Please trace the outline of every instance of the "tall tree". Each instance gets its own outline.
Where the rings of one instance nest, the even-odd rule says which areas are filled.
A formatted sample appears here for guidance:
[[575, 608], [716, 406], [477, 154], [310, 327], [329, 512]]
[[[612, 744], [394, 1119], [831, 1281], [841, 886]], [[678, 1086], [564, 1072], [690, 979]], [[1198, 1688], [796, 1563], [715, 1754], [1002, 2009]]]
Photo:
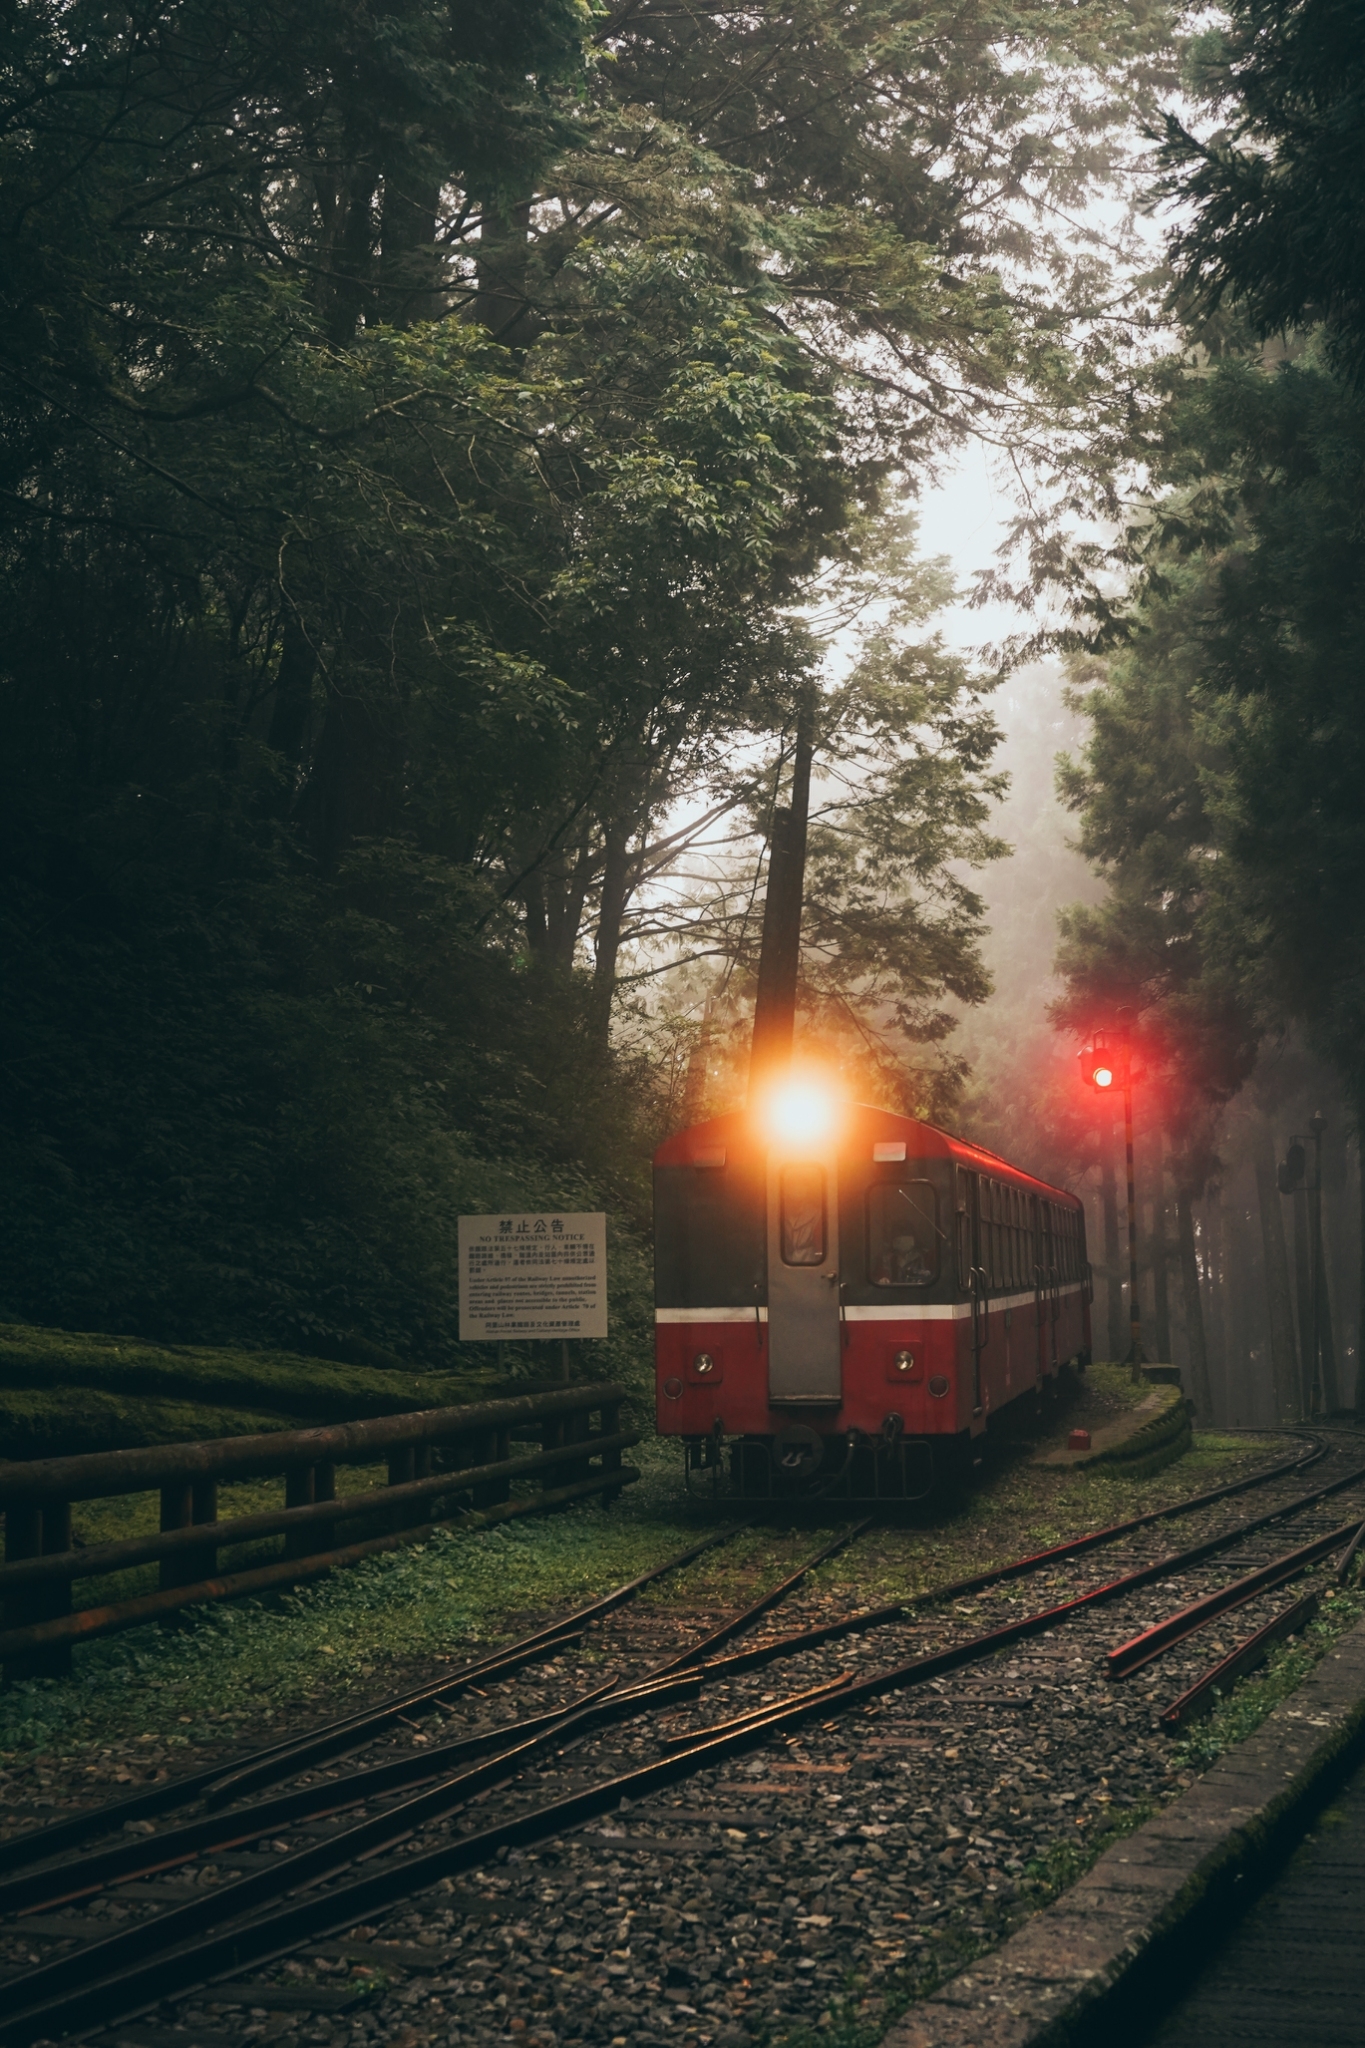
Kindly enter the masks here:
[[1229, 0], [1220, 20], [1207, 28], [1191, 51], [1191, 83], [1215, 130], [1199, 137], [1172, 114], [1165, 122], [1166, 193], [1180, 200], [1183, 221], [1171, 237], [1171, 251], [1191, 301], [1207, 316], [1228, 296], [1237, 302], [1262, 336], [1325, 322], [1332, 362], [1356, 385], [1365, 377], [1365, 245], [1358, 226], [1365, 206], [1365, 168], [1359, 140], [1365, 121], [1365, 20], [1352, 0]]

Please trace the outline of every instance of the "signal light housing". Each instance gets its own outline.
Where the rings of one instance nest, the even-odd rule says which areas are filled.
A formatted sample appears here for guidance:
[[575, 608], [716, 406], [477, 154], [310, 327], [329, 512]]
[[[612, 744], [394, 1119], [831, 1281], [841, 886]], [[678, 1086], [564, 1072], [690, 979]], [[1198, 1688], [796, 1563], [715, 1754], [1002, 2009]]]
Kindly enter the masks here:
[[1118, 1079], [1118, 1061], [1115, 1049], [1110, 1046], [1106, 1033], [1096, 1032], [1079, 1053], [1081, 1077], [1085, 1083], [1102, 1093], [1114, 1087]]

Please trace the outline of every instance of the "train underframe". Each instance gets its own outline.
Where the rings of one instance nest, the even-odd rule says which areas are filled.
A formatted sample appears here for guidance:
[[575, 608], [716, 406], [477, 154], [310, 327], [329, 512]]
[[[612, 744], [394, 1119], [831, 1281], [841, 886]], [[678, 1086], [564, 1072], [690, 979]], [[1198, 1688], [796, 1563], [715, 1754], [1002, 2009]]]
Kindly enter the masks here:
[[750, 1432], [728, 1437], [720, 1424], [708, 1435], [682, 1438], [686, 1491], [695, 1499], [787, 1503], [822, 1500], [860, 1504], [923, 1502], [968, 1479], [983, 1456], [988, 1440], [1024, 1431], [1043, 1422], [1090, 1360], [1080, 1354], [994, 1415], [990, 1427], [976, 1434], [966, 1428], [952, 1434], [908, 1435], [899, 1428], [820, 1430], [809, 1424], [789, 1423], [769, 1436]]

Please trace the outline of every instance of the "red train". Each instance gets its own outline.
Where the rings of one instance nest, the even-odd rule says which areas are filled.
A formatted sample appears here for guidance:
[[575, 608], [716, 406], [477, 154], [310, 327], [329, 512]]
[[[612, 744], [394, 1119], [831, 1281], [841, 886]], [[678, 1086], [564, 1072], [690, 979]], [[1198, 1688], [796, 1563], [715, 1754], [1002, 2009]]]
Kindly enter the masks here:
[[1089, 1363], [1091, 1292], [1082, 1206], [1078, 1198], [925, 1123], [874, 1108], [840, 1105], [815, 1085], [794, 1082], [775, 1091], [762, 1110], [715, 1118], [670, 1137], [655, 1154], [657, 1429], [685, 1439], [688, 1473], [707, 1469], [718, 1484], [727, 1448], [734, 1488], [747, 1496], [832, 1492], [858, 1497], [923, 1498], [941, 1476], [970, 1464], [973, 1444], [1010, 1403], [1038, 1399], [1065, 1366]]

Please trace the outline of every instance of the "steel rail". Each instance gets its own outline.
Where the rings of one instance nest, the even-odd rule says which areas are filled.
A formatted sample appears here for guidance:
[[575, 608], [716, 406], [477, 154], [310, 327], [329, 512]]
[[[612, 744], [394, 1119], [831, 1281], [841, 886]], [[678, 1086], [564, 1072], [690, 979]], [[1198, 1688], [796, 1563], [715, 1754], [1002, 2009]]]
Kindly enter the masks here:
[[385, 1795], [389, 1791], [437, 1778], [458, 1761], [557, 1725], [601, 1693], [596, 1687], [592, 1694], [557, 1708], [349, 1774], [188, 1822], [150, 1838], [116, 1841], [104, 1850], [89, 1851], [33, 1868], [0, 1882], [0, 1914], [14, 1913], [21, 1918], [44, 1907], [90, 1896], [113, 1884], [168, 1870], [210, 1850], [225, 1852], [304, 1818], [320, 1818]]
[[[700, 1541], [596, 1601], [452, 1673], [299, 1737], [284, 1737], [231, 1766], [214, 1766], [44, 1826], [0, 1844], [0, 1872], [60, 1854], [63, 1848], [138, 1819], [151, 1818], [230, 1783], [222, 1798], [239, 1797], [255, 1786], [287, 1774], [284, 1765], [291, 1758], [299, 1769], [338, 1752], [338, 1746], [323, 1747], [340, 1730], [376, 1728], [406, 1709], [423, 1704], [480, 1675], [493, 1675], [495, 1664], [511, 1671], [513, 1653], [532, 1650], [576, 1622], [585, 1625], [632, 1597], [645, 1586], [753, 1525], [757, 1512]], [[1088, 1534], [1064, 1544], [912, 1598], [917, 1605], [943, 1601], [1037, 1569], [1161, 1519], [1176, 1516], [1257, 1487], [1322, 1459], [1329, 1447], [1319, 1440], [1304, 1454], [1170, 1506]], [[865, 1615], [823, 1625], [823, 1632], [803, 1632], [809, 1643], [858, 1627], [869, 1627], [901, 1617], [908, 1603], [895, 1603]], [[740, 1654], [751, 1664], [798, 1650], [802, 1638], [788, 1638], [790, 1651], [776, 1642]], [[731, 1669], [743, 1668], [739, 1662], [727, 1660]]]
[[[569, 1721], [579, 1719], [587, 1701], [577, 1702], [352, 1773], [341, 1781], [331, 1780], [244, 1807], [234, 1806], [217, 1818], [205, 1816], [149, 1840], [115, 1843], [105, 1850], [61, 1859], [0, 1884], [0, 1911], [17, 1910], [22, 1914], [94, 1894], [108, 1885], [172, 1868], [211, 1849], [225, 1851], [310, 1815], [342, 1811], [400, 1786], [424, 1783], [440, 1777], [445, 1767], [480, 1750], [501, 1745], [501, 1751], [520, 1753], [528, 1735], [560, 1731]], [[704, 1668], [669, 1664], [635, 1681], [614, 1681], [594, 1718], [663, 1693], [679, 1697], [701, 1689]], [[732, 1634], [802, 1580], [806, 1573], [866, 1528], [866, 1522], [823, 1547], [784, 1580], [706, 1639]], [[476, 1674], [483, 1678], [579, 1638], [577, 1634], [556, 1637]], [[207, 1803], [213, 1809], [242, 1796], [242, 1775], [227, 1778]], [[343, 1724], [336, 1732], [336, 1741], [354, 1747], [356, 1730]], [[464, 1673], [460, 1687], [473, 1681]]]
[[[147, 1948], [172, 1925], [187, 1932], [190, 1914], [207, 1919], [227, 1899], [247, 1903], [250, 1888], [272, 1873], [256, 1873], [157, 1920], [9, 1981], [5, 1992], [18, 2006], [0, 2019], [0, 2048], [14, 2048], [85, 2025], [125, 2022], [149, 2005], [271, 1957], [286, 1956], [303, 1941], [343, 1930], [442, 1879], [478, 1865], [498, 1850], [543, 1840], [666, 1785], [804, 1718], [919, 1685], [1055, 1627], [1080, 1609], [1109, 1600], [1179, 1568], [1182, 1558], [1168, 1556], [1063, 1603], [858, 1680], [835, 1692], [775, 1706], [726, 1733], [707, 1737], [673, 1754], [429, 1849], [404, 1856], [391, 1867], [278, 1906], [269, 1915], [237, 1919], [157, 1953], [121, 1963], [139, 1937]], [[308, 1858], [314, 1880], [352, 1859], [347, 1850], [353, 1832], [298, 1854], [296, 1869]], [[364, 1826], [374, 1829], [373, 1855], [386, 1845], [382, 1834], [418, 1803], [413, 1801]], [[89, 1968], [87, 1957], [113, 1966], [86, 1983], [72, 1983], [73, 1965]], [[475, 1769], [495, 1769], [514, 1760], [505, 1755]]]
[[1336, 1574], [1339, 1584], [1346, 1584], [1365, 1537], [1365, 1520], [1360, 1526], [1338, 1565]]
[[875, 1517], [867, 1517], [850, 1527], [813, 1554], [784, 1579], [761, 1595], [746, 1608], [727, 1620], [696, 1644], [654, 1669], [653, 1676], [662, 1676], [703, 1660], [708, 1652], [739, 1634], [761, 1615], [782, 1600], [817, 1566], [859, 1538], [874, 1526]]
[[[498, 1849], [541, 1840], [668, 1783], [813, 1712], [840, 1711], [858, 1702], [925, 1683], [1053, 1628], [1086, 1607], [1098, 1605], [1204, 1559], [1249, 1533], [1245, 1524], [1186, 1551], [1160, 1558], [1066, 1601], [830, 1691], [825, 1689], [757, 1713], [722, 1734], [705, 1736], [673, 1754], [432, 1849], [405, 1856], [393, 1866], [275, 1909], [268, 1917], [237, 1917], [214, 1930], [211, 1915], [226, 1902], [250, 1914], [256, 1887], [276, 1872], [258, 1872], [207, 1898], [7, 1983], [6, 1992], [26, 2007], [0, 2020], [0, 2044], [22, 2044], [90, 2022], [125, 2021], [148, 2004], [272, 1956], [284, 1956], [307, 1939], [344, 1929], [441, 1878], [475, 1866]], [[446, 1811], [456, 1784], [449, 1782], [288, 1860], [310, 1886], [353, 1861], [357, 1850], [371, 1857], [411, 1837], [414, 1828]], [[191, 1914], [211, 1921], [209, 1933], [128, 1962], [128, 1949], [139, 1940], [149, 1948], [179, 1931], [188, 1933]], [[511, 1750], [460, 1776], [465, 1787], [480, 1773], [515, 1775], [522, 1757]], [[70, 1982], [73, 1964], [89, 1970], [85, 1957], [113, 1967], [84, 1985]]]
[[631, 1599], [658, 1578], [683, 1567], [751, 1525], [752, 1517], [713, 1532], [593, 1601], [475, 1659], [457, 1669], [334, 1720], [306, 1734], [283, 1737], [230, 1764], [213, 1764], [166, 1784], [143, 1789], [80, 1814], [63, 1817], [0, 1844], [0, 1872], [53, 1856], [96, 1835], [124, 1828], [130, 1820], [152, 1818], [230, 1783], [237, 1788], [227, 1796], [237, 1797], [253, 1783], [266, 1782], [336, 1754], [335, 1739], [342, 1735], [374, 1733], [408, 1709], [437, 1700], [484, 1677], [500, 1675], [577, 1636], [589, 1623]]
[[1165, 1519], [1175, 1518], [1226, 1498], [1253, 1489], [1291, 1472], [1304, 1470], [1328, 1454], [1329, 1446], [1317, 1441], [1307, 1453], [1249, 1477], [1228, 1483], [1206, 1492], [1083, 1535], [1029, 1556], [914, 1597], [919, 1604], [963, 1596], [1020, 1576]]
[[92, 1896], [110, 1885], [140, 1879], [181, 1865], [208, 1851], [226, 1853], [304, 1818], [323, 1819], [396, 1791], [444, 1778], [453, 1766], [484, 1751], [524, 1755], [529, 1737], [558, 1738], [568, 1725], [616, 1717], [618, 1709], [632, 1710], [694, 1697], [704, 1684], [701, 1674], [687, 1671], [665, 1679], [631, 1684], [613, 1680], [560, 1707], [474, 1733], [442, 1745], [213, 1816], [201, 1818], [151, 1838], [140, 1838], [31, 1870], [0, 1884], [0, 1913], [14, 1913], [20, 1921], [44, 1907]]
[[1189, 1721], [1213, 1710], [1222, 1689], [1265, 1661], [1273, 1644], [1301, 1631], [1317, 1614], [1321, 1595], [1313, 1590], [1272, 1619], [1201, 1675], [1159, 1715], [1159, 1723], [1167, 1733], [1176, 1733]]
[[702, 1729], [660, 1735], [659, 1740], [665, 1751], [693, 1746], [698, 1742], [769, 1720], [773, 1714], [802, 1703], [822, 1701], [840, 1692], [852, 1681], [852, 1672], [845, 1671], [834, 1678], [780, 1701], [767, 1703]]
[[1353, 1520], [1266, 1564], [1169, 1615], [1107, 1653], [1104, 1666], [1110, 1679], [1121, 1679], [1142, 1668], [1189, 1637], [1208, 1622], [1298, 1575], [1355, 1534], [1358, 1524]]

